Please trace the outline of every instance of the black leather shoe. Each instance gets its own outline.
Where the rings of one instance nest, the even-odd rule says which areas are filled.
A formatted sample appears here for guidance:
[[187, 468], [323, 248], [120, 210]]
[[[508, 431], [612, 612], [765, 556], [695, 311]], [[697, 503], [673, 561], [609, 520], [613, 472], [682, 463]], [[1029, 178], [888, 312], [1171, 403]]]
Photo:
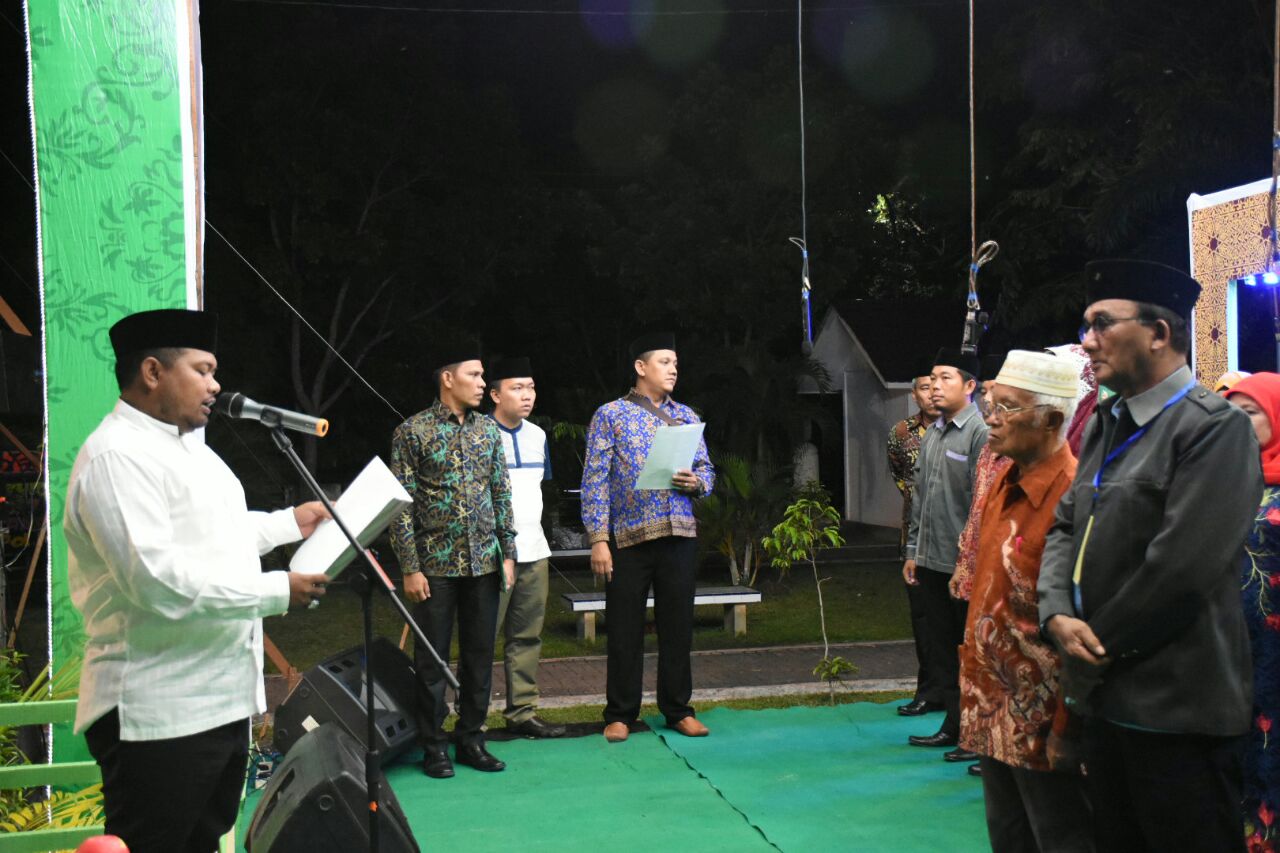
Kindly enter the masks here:
[[918, 716], [933, 712], [943, 711], [945, 707], [943, 703], [924, 701], [926, 700], [916, 699], [904, 705], [898, 706], [897, 711], [898, 715], [911, 717]]
[[939, 731], [931, 736], [909, 736], [908, 741], [910, 745], [925, 747], [955, 747], [958, 741], [958, 736]]
[[953, 763], [964, 762], [973, 762], [978, 760], [978, 754], [960, 747], [943, 754], [944, 761]]
[[532, 717], [514, 724], [509, 722], [506, 726], [506, 730], [514, 734], [526, 737], [543, 739], [563, 737], [566, 733], [566, 727], [562, 725], [551, 724], [536, 716]]
[[456, 746], [456, 762], [484, 772], [498, 772], [504, 770], [506, 765], [487, 751], [483, 744], [474, 743]]
[[980, 764], [974, 763], [967, 768], [967, 774], [976, 777], [981, 777], [982, 773]]
[[429, 747], [424, 753], [423, 764], [423, 771], [428, 777], [440, 779], [453, 777], [455, 774], [453, 765], [445, 748], [434, 749]]

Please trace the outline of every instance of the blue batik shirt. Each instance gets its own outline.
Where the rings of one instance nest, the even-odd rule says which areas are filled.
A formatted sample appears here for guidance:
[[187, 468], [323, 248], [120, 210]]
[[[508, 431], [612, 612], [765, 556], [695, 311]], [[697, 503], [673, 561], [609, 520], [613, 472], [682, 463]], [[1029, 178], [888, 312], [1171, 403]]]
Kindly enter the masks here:
[[[588, 429], [586, 457], [582, 482], [582, 519], [591, 543], [608, 541], [611, 534], [620, 548], [668, 536], [696, 537], [696, 523], [693, 512], [694, 497], [672, 489], [636, 491], [635, 486], [658, 428], [665, 424], [657, 416], [622, 398], [606, 404], [596, 411]], [[692, 468], [700, 483], [699, 497], [710, 493], [714, 485], [714, 471], [704, 443], [700, 440]], [[701, 422], [693, 410], [668, 398], [658, 407], [674, 421], [684, 424]]]

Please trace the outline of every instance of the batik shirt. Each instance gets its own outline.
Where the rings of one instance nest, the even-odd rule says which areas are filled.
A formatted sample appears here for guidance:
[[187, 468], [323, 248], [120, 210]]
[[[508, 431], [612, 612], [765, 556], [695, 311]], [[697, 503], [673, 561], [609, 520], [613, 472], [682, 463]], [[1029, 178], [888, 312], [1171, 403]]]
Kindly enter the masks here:
[[968, 519], [958, 541], [958, 553], [955, 571], [949, 584], [950, 593], [955, 598], [966, 601], [970, 599], [978, 553], [978, 543], [984, 503], [991, 488], [998, 477], [1012, 465], [1012, 460], [994, 452], [989, 445], [984, 445], [979, 455], [976, 471], [973, 496]]
[[1065, 711], [1059, 686], [1060, 660], [1056, 650], [1039, 635], [1037, 586], [1046, 537], [1054, 521], [1054, 509], [1076, 475], [1076, 461], [1065, 442], [1053, 455], [1026, 471], [1010, 466], [996, 478], [982, 508], [976, 562], [960, 660], [960, 746], [1014, 767], [1048, 771], [1047, 741], [1057, 715]]
[[903, 497], [903, 511], [900, 541], [900, 548], [905, 550], [906, 538], [910, 522], [912, 497], [914, 489], [914, 467], [919, 455], [921, 442], [929, 426], [921, 412], [899, 422], [891, 429], [888, 438], [887, 448], [889, 468], [896, 485]]
[[[658, 417], [623, 398], [610, 402], [597, 410], [588, 429], [587, 450], [582, 483], [582, 519], [591, 543], [608, 541], [611, 533], [618, 547], [625, 547], [668, 536], [696, 537], [696, 524], [693, 512], [693, 497], [672, 489], [636, 491], [635, 486], [658, 428], [664, 425]], [[704, 443], [700, 440], [692, 468], [701, 485], [699, 496], [709, 494], [714, 486], [714, 471]], [[668, 398], [658, 407], [678, 423], [698, 423], [699, 419], [693, 410]]]
[[391, 540], [403, 573], [422, 571], [429, 576], [460, 577], [480, 576], [496, 571], [502, 558], [516, 559], [510, 482], [501, 437], [493, 420], [470, 410], [461, 421], [438, 400], [428, 409], [406, 420], [395, 432], [392, 441], [391, 468], [414, 502], [391, 526]]

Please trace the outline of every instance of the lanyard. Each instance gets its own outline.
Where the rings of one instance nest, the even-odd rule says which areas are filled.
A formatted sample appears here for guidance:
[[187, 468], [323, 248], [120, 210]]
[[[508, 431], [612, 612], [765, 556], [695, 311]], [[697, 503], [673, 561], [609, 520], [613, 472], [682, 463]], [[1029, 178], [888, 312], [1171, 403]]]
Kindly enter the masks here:
[[1093, 479], [1093, 501], [1091, 511], [1073, 570], [1074, 597], [1078, 615], [1083, 612], [1079, 587], [1085, 554], [1093, 527], [1104, 472], [1109, 465], [1141, 439], [1147, 432], [1152, 423], [1162, 414], [1189, 394], [1198, 384], [1194, 379], [1166, 402], [1159, 412], [1118, 447], [1106, 455]]
[[1196, 381], [1192, 380], [1165, 403], [1159, 412], [1118, 447], [1111, 451], [1104, 459], [1093, 479], [1094, 497], [1095, 508], [1098, 500], [1104, 472], [1109, 465], [1143, 437], [1153, 422], [1162, 414], [1190, 393], [1197, 385]]

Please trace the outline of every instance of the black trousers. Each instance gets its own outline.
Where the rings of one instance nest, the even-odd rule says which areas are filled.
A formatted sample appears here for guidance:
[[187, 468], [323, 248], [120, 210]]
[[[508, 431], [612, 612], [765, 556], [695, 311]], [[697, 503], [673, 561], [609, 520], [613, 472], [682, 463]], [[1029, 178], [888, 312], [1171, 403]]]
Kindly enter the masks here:
[[1139, 731], [1092, 718], [1085, 723], [1084, 752], [1089, 793], [1094, 810], [1097, 850], [1101, 853], [1155, 851], [1178, 851], [1182, 853], [1224, 853], [1245, 850], [1241, 805], [1244, 738]]
[[919, 565], [916, 576], [919, 581], [927, 624], [927, 634], [929, 646], [928, 659], [933, 675], [931, 682], [935, 684], [947, 711], [940, 731], [959, 736], [959, 647], [963, 644], [968, 602], [953, 598], [948, 587], [951, 576]]
[[[449, 659], [451, 640], [456, 616], [459, 641], [457, 711], [459, 718], [454, 730], [454, 741], [460, 745], [484, 742], [483, 727], [489, 706], [497, 614], [502, 574], [494, 572], [476, 577], [429, 577], [430, 597], [415, 606], [413, 614], [427, 638], [445, 661]], [[424, 747], [439, 749], [446, 746], [448, 739], [442, 727], [448, 712], [443, 671], [415, 639], [414, 663], [416, 672], [419, 737]]]
[[90, 752], [102, 770], [106, 834], [119, 836], [133, 853], [210, 853], [217, 849], [219, 839], [234, 825], [239, 809], [240, 794], [246, 778], [249, 734], [248, 718], [193, 735], [162, 740], [120, 741], [118, 712], [114, 710], [91, 725], [85, 735]]
[[983, 755], [980, 759], [987, 825], [992, 853], [1093, 853], [1091, 810], [1085, 791], [1084, 778], [1074, 774], [1038, 771], [1014, 767]]
[[930, 650], [927, 618], [925, 613], [924, 594], [920, 586], [904, 584], [908, 600], [910, 618], [918, 667], [917, 683], [914, 696], [915, 700], [937, 703], [943, 702], [944, 698], [933, 667], [930, 662]]
[[692, 691], [691, 652], [696, 581], [696, 539], [671, 536], [624, 548], [613, 549], [613, 576], [606, 588], [606, 615], [608, 644], [606, 702], [604, 717], [606, 723], [635, 721], [640, 714], [643, 680], [643, 642], [647, 595], [652, 585], [659, 648], [657, 674], [657, 704], [669, 725], [694, 714], [690, 702]]

